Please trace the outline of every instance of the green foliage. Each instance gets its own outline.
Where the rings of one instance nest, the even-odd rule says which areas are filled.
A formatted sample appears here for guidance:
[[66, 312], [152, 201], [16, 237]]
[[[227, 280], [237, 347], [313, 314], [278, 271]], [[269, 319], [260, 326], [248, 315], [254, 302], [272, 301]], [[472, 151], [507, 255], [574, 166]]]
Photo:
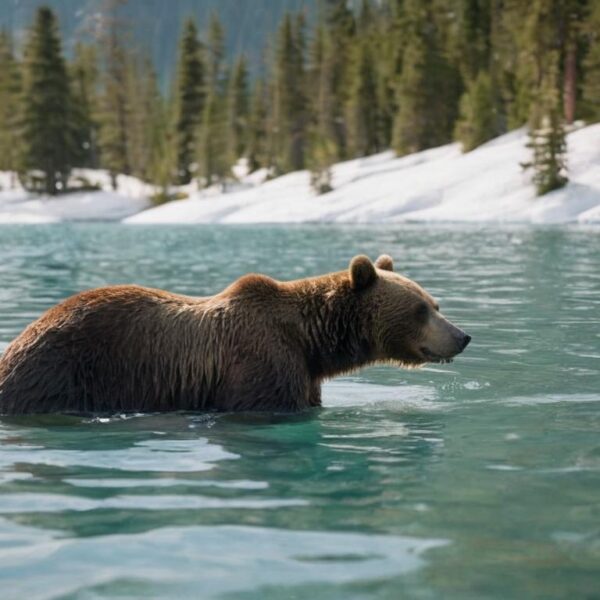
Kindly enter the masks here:
[[[311, 12], [319, 0], [129, 0], [122, 12], [130, 19], [132, 38], [129, 45], [140, 47], [144, 53], [151, 51], [154, 64], [163, 90], [171, 89], [170, 85], [177, 75], [176, 69], [181, 25], [188, 18], [193, 18], [202, 32], [212, 11], [217, 13], [226, 33], [226, 55], [228, 60], [233, 60], [238, 52], [245, 52], [254, 77], [259, 74], [254, 67], [260, 62], [266, 42], [274, 32], [286, 12], [298, 10], [302, 7]], [[16, 35], [30, 25], [29, 20], [34, 8], [42, 3], [54, 9], [61, 25], [65, 48], [73, 48], [77, 39], [84, 39], [87, 43], [88, 26], [98, 24], [104, 15], [105, 0], [0, 0], [0, 29], [7, 28], [15, 33], [15, 40], [21, 37]]]
[[228, 160], [227, 151], [227, 122], [224, 98], [215, 91], [211, 91], [206, 99], [200, 133], [200, 150], [199, 173], [205, 186], [216, 184], [224, 185], [227, 177], [230, 173], [231, 165]]
[[339, 157], [339, 150], [335, 142], [336, 136], [333, 107], [335, 102], [331, 74], [334, 63], [331, 51], [332, 47], [331, 40], [323, 26], [318, 26], [309, 53], [309, 62], [307, 74], [310, 103], [309, 110], [311, 117], [311, 122], [309, 128], [309, 143], [307, 153], [307, 165], [310, 170], [310, 178], [311, 186], [317, 194], [327, 193], [332, 190], [331, 173], [331, 166]]
[[47, 8], [39, 8], [33, 26], [29, 33], [24, 55], [23, 74], [22, 117], [20, 125], [21, 139], [20, 147], [22, 151], [20, 169], [22, 181], [26, 187], [37, 189], [39, 185], [47, 193], [53, 195], [66, 188], [69, 174], [75, 158], [74, 142], [72, 134], [72, 102], [66, 63], [63, 57], [57, 22], [53, 12]]
[[245, 155], [248, 149], [249, 113], [249, 102], [248, 73], [247, 64], [245, 59], [242, 55], [235, 63], [229, 82], [227, 97], [228, 154], [228, 159], [233, 165], [237, 160]]
[[456, 125], [455, 134], [456, 139], [462, 143], [463, 152], [467, 152], [475, 148], [500, 134], [501, 130], [498, 114], [497, 101], [491, 79], [487, 72], [481, 71], [474, 82], [470, 84], [461, 98], [459, 111], [460, 115]]
[[306, 133], [308, 124], [307, 101], [305, 94], [305, 77], [303, 25], [302, 21], [294, 21], [290, 15], [286, 15], [278, 33], [275, 55], [275, 67], [273, 77], [273, 126], [271, 132], [274, 151], [274, 170], [279, 174], [304, 168], [305, 160]]
[[547, 65], [542, 82], [535, 95], [530, 120], [530, 140], [529, 145], [533, 155], [531, 164], [526, 166], [532, 167], [534, 171], [533, 180], [538, 195], [542, 195], [565, 185], [568, 180], [566, 176], [566, 154], [567, 150], [565, 137], [564, 122], [558, 84], [558, 54], [554, 52], [546, 56]]
[[15, 171], [18, 167], [18, 151], [19, 137], [17, 133], [20, 89], [21, 81], [19, 67], [13, 53], [11, 40], [8, 34], [0, 31], [0, 170]]
[[350, 93], [347, 105], [346, 119], [348, 131], [348, 144], [350, 156], [362, 156], [374, 153], [381, 149], [380, 119], [379, 100], [377, 81], [377, 66], [367, 40], [357, 44], [353, 70], [351, 74], [351, 82]]
[[106, 27], [98, 40], [103, 53], [103, 68], [101, 76], [101, 89], [99, 101], [99, 108], [101, 165], [110, 172], [115, 189], [118, 173], [131, 174], [130, 151], [130, 135], [129, 126], [134, 109], [129, 92], [132, 88], [131, 83], [132, 58], [126, 44], [126, 25], [118, 12], [123, 0], [108, 0]]
[[451, 41], [456, 56], [456, 60], [464, 80], [473, 81], [481, 71], [489, 69], [491, 50], [492, 8], [493, 0], [459, 0], [455, 3], [457, 11], [456, 32]]
[[356, 26], [354, 14], [349, 8], [346, 0], [324, 0], [325, 10], [325, 15], [324, 19], [327, 35], [325, 64], [331, 87], [332, 101], [329, 107], [330, 112], [328, 119], [338, 151], [339, 158], [343, 158], [348, 156], [347, 137], [347, 129], [344, 112], [348, 102], [349, 82], [349, 58], [356, 33]]
[[335, 66], [335, 62], [333, 50], [334, 46], [332, 39], [325, 27], [321, 25], [316, 29], [309, 53], [309, 58], [307, 71], [308, 97], [309, 104], [311, 137], [318, 139], [328, 139], [333, 142], [335, 150], [333, 154], [333, 160], [341, 157], [342, 150], [335, 141], [339, 139], [336, 118], [336, 101], [333, 83], [333, 73]]
[[144, 180], [159, 185], [164, 185], [167, 181], [171, 163], [168, 152], [168, 119], [164, 102], [159, 90], [157, 77], [150, 59], [136, 61], [132, 66], [128, 97], [131, 98], [131, 104], [135, 107], [128, 125], [128, 137], [130, 141], [129, 156], [132, 173]]
[[196, 158], [198, 141], [197, 137], [205, 98], [204, 80], [205, 70], [203, 59], [202, 50], [195, 23], [191, 18], [185, 22], [180, 44], [179, 59], [177, 74], [176, 101], [175, 135], [177, 183], [186, 184], [191, 181], [193, 164]]
[[221, 82], [224, 54], [224, 34], [222, 26], [216, 13], [212, 12], [210, 19], [207, 36], [207, 85], [214, 88], [219, 86]]
[[263, 81], [259, 80], [255, 84], [250, 103], [249, 121], [247, 139], [247, 156], [250, 170], [254, 171], [261, 167], [266, 167], [270, 165], [268, 125], [268, 91]]
[[594, 121], [600, 121], [600, 2], [595, 1], [591, 6], [591, 11], [588, 22], [584, 26], [583, 30], [588, 42], [588, 51], [583, 64], [585, 75], [583, 85], [584, 115]]
[[335, 144], [331, 138], [320, 136], [316, 131], [311, 138], [310, 149], [309, 167], [310, 171], [310, 181], [311, 187], [316, 194], [323, 194], [332, 191], [332, 173], [331, 168], [332, 164], [335, 160], [336, 154]]
[[200, 129], [199, 158], [199, 173], [205, 186], [209, 186], [216, 183], [225, 184], [226, 179], [230, 174], [231, 165], [228, 154], [228, 145], [227, 110], [224, 85], [223, 60], [223, 31], [216, 14], [212, 14], [209, 24], [207, 50], [207, 94], [203, 111]]
[[434, 25], [431, 9], [433, 3], [410, 0], [405, 3], [406, 10], [410, 9], [410, 17], [407, 21], [406, 32], [407, 38], [403, 56], [403, 64], [397, 87], [397, 99], [398, 111], [394, 121], [393, 144], [395, 150], [400, 154], [411, 153], [448, 142], [451, 138], [457, 111], [459, 83], [457, 71], [447, 60], [442, 50], [439, 26]]
[[[103, 0], [102, 28], [94, 43], [76, 46], [69, 66], [62, 58], [56, 23], [48, 10], [39, 11], [22, 62], [16, 62], [8, 36], [0, 33], [0, 169], [20, 169], [26, 184], [53, 192], [64, 189], [72, 166], [107, 168], [115, 184], [118, 173], [130, 173], [156, 185], [159, 202], [174, 198], [173, 183], [184, 185], [197, 178], [201, 185], [225, 184], [237, 159], [247, 158], [250, 169], [266, 168], [272, 176], [307, 167], [316, 193], [330, 191], [332, 165], [339, 160], [371, 154], [391, 146], [402, 155], [460, 139], [465, 152], [510, 129], [530, 122], [535, 183], [540, 192], [557, 187], [565, 181], [565, 154], [563, 116], [600, 119], [600, 3], [589, 0], [420, 0], [322, 0], [314, 27], [307, 28], [304, 14], [285, 14], [274, 39], [269, 42], [261, 68], [242, 57], [228, 64], [224, 30], [214, 12], [201, 39], [193, 19], [185, 22], [180, 36], [177, 75], [168, 95], [161, 93], [153, 63], [136, 48], [122, 9], [127, 0]], [[43, 27], [39, 15], [47, 15]]]
[[98, 146], [99, 126], [97, 121], [98, 107], [98, 86], [99, 76], [97, 52], [95, 46], [78, 43], [75, 48], [73, 60], [70, 66], [72, 97], [72, 123], [75, 148], [74, 165], [80, 167], [98, 168], [99, 163], [99, 150]]

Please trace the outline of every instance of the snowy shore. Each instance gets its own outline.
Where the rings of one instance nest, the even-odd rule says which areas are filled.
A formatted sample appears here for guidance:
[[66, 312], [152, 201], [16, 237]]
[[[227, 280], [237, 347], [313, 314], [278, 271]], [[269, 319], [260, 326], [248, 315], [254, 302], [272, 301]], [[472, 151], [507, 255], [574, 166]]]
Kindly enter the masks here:
[[122, 220], [129, 224], [210, 223], [394, 223], [399, 222], [600, 223], [600, 123], [575, 130], [568, 137], [569, 185], [537, 199], [531, 181], [531, 174], [520, 166], [529, 160], [526, 131], [514, 131], [498, 138], [467, 154], [462, 154], [457, 143], [398, 158], [389, 152], [336, 164], [333, 169], [334, 192], [317, 197], [310, 189], [308, 171], [295, 172], [263, 183], [257, 175], [250, 175], [224, 193], [218, 190], [192, 191], [189, 198], [148, 209], [150, 188], [133, 178], [119, 178], [118, 195], [109, 190], [107, 176], [101, 172], [86, 171], [85, 175], [91, 182], [98, 178], [103, 191], [70, 194], [56, 199], [30, 199], [24, 191], [6, 189], [7, 173], [0, 177], [0, 222], [28, 222], [74, 220]]
[[152, 205], [148, 198], [152, 193], [152, 187], [132, 177], [118, 176], [118, 192], [113, 192], [111, 185], [110, 178], [106, 171], [79, 169], [73, 172], [73, 178], [82, 177], [91, 184], [98, 186], [100, 190], [84, 191], [75, 191], [58, 197], [34, 196], [19, 187], [14, 187], [15, 179], [10, 173], [0, 172], [0, 223], [52, 223], [64, 221], [119, 221], [146, 209]]

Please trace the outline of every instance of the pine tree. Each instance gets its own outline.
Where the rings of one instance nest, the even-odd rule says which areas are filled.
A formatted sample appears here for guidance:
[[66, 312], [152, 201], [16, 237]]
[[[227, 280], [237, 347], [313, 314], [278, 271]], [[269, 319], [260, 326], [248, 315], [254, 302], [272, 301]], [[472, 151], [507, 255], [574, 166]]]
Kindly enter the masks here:
[[458, 0], [457, 5], [457, 14], [455, 26], [451, 31], [450, 44], [465, 87], [459, 103], [459, 117], [455, 127], [455, 138], [462, 142], [463, 151], [468, 151], [504, 132], [504, 122], [501, 116], [501, 105], [497, 82], [493, 81], [492, 64], [492, 2], [488, 0]]
[[108, 170], [111, 176], [113, 188], [117, 189], [117, 174], [131, 174], [130, 154], [129, 125], [133, 108], [128, 92], [131, 88], [130, 82], [132, 61], [125, 45], [126, 27], [120, 13], [121, 6], [125, 4], [127, 0], [105, 0], [105, 25], [100, 34], [99, 44], [103, 51], [103, 69], [101, 75], [101, 85], [102, 89], [99, 105], [101, 165]]
[[346, 0], [323, 0], [324, 8], [324, 20], [329, 40], [327, 46], [328, 57], [327, 59], [333, 99], [330, 107], [331, 113], [328, 118], [335, 136], [335, 144], [341, 158], [347, 157], [347, 132], [344, 113], [348, 100], [349, 87], [348, 83], [349, 73], [349, 64], [348, 57], [354, 44], [354, 39], [356, 32], [356, 25], [354, 16]]
[[82, 167], [97, 168], [99, 159], [98, 140], [98, 125], [97, 121], [98, 109], [98, 68], [96, 47], [79, 43], [75, 47], [73, 60], [70, 66], [73, 107], [73, 132], [75, 144], [75, 166]]
[[307, 163], [310, 170], [311, 187], [318, 194], [326, 193], [332, 190], [332, 174], [331, 167], [338, 157], [338, 150], [335, 145], [336, 133], [333, 121], [333, 92], [331, 74], [333, 65], [330, 39], [322, 23], [318, 25], [310, 50], [309, 66], [307, 75], [309, 94], [311, 100], [310, 111], [311, 122], [309, 130], [309, 139]]
[[375, 12], [371, 0], [361, 0], [361, 5], [358, 18], [356, 24], [357, 35], [363, 39], [371, 34], [375, 25]]
[[167, 117], [163, 99], [161, 95], [155, 70], [150, 59], [138, 60], [131, 71], [130, 84], [131, 88], [128, 95], [136, 109], [132, 114], [128, 127], [128, 137], [130, 141], [130, 158], [132, 173], [142, 179], [157, 184], [164, 184], [164, 175], [169, 166], [163, 164], [166, 159]]
[[[585, 36], [586, 22], [588, 9], [586, 0], [560, 0], [556, 8], [560, 43], [560, 49], [562, 66], [562, 75], [563, 107], [564, 117], [567, 125], [571, 125], [576, 118], [578, 94], [578, 82], [580, 75], [579, 59], [586, 44]], [[593, 2], [590, 6], [592, 10], [595, 3], [597, 11], [597, 2]]]
[[177, 162], [177, 180], [179, 184], [186, 184], [191, 181], [192, 173], [192, 167], [196, 159], [198, 142], [197, 138], [205, 99], [205, 68], [203, 62], [202, 50], [195, 22], [191, 18], [185, 23], [180, 45], [176, 97], [176, 114], [175, 131]]
[[311, 188], [318, 194], [324, 194], [333, 190], [333, 182], [332, 166], [335, 160], [336, 154], [335, 142], [330, 138], [320, 134], [318, 130], [312, 132], [310, 139], [310, 154], [308, 160], [308, 164], [310, 171], [310, 180]]
[[304, 85], [305, 81], [303, 47], [304, 49], [303, 32], [298, 23], [294, 23], [291, 17], [288, 13], [284, 18], [278, 34], [275, 62], [274, 85], [273, 145], [275, 150], [275, 171], [279, 174], [304, 168], [306, 139], [308, 122], [307, 115], [307, 108]]
[[380, 141], [381, 137], [377, 72], [377, 67], [368, 40], [357, 41], [355, 64], [351, 76], [350, 95], [347, 105], [346, 118], [348, 133], [348, 148], [351, 156], [363, 156], [375, 153], [381, 149]]
[[206, 187], [216, 184], [225, 185], [226, 179], [230, 172], [231, 165], [228, 160], [227, 147], [227, 116], [222, 96], [213, 90], [209, 94], [206, 99], [200, 133], [200, 174]]
[[225, 53], [224, 42], [224, 32], [217, 13], [213, 12], [210, 17], [207, 35], [207, 56], [206, 60], [207, 66], [207, 84], [209, 88], [218, 88], [222, 83], [224, 51]]
[[225, 184], [226, 179], [230, 172], [227, 141], [227, 112], [225, 98], [225, 85], [223, 68], [224, 48], [224, 33], [217, 16], [214, 12], [210, 19], [207, 37], [207, 56], [206, 60], [207, 70], [207, 89], [200, 129], [199, 160], [200, 174], [206, 187], [216, 183]]
[[230, 164], [233, 164], [247, 153], [248, 145], [249, 107], [248, 74], [247, 65], [245, 57], [241, 56], [237, 60], [233, 68], [230, 79], [228, 88], [227, 97], [228, 155]]
[[497, 99], [498, 115], [501, 132], [523, 126], [528, 117], [528, 104], [523, 105], [519, 90], [521, 83], [520, 73], [521, 69], [519, 38], [523, 23], [526, 19], [527, 15], [528, 4], [520, 2], [506, 2], [506, 0], [492, 0], [490, 10], [490, 53], [489, 70], [492, 83]]
[[565, 62], [565, 39], [562, 32], [565, 26], [563, 8], [563, 0], [533, 0], [529, 5], [527, 15], [522, 24], [517, 40], [519, 47], [519, 61], [517, 99], [517, 108], [521, 111], [527, 109], [530, 135], [530, 145], [533, 154], [532, 165], [534, 171], [533, 180], [539, 195], [560, 187], [566, 183], [566, 146], [564, 126], [564, 107], [560, 97], [563, 88], [560, 68]]
[[263, 80], [258, 80], [255, 85], [250, 103], [249, 120], [247, 142], [247, 150], [248, 162], [250, 171], [254, 171], [262, 167], [266, 167], [270, 165], [270, 160], [268, 150], [268, 107], [267, 103], [268, 93], [265, 84]]
[[37, 11], [32, 29], [29, 34], [24, 56], [24, 74], [22, 104], [23, 108], [21, 128], [22, 138], [21, 176], [25, 187], [36, 188], [39, 184], [32, 172], [37, 171], [42, 173], [39, 183], [45, 192], [52, 195], [66, 188], [74, 156], [74, 151], [71, 126], [71, 100], [67, 68], [62, 53], [57, 20], [53, 12], [49, 8], [43, 7]]
[[[579, 59], [584, 43], [582, 32], [585, 28], [584, 22], [586, 0], [534, 0], [525, 8], [521, 8], [521, 17], [516, 38], [518, 46], [517, 89], [515, 106], [518, 118], [522, 121], [524, 116], [529, 114], [538, 89], [544, 76], [549, 52], [558, 52], [560, 66], [559, 77], [561, 83], [563, 110], [567, 122], [571, 124], [576, 115], [576, 105], [578, 81]], [[517, 118], [511, 120], [516, 124]]]
[[489, 70], [491, 55], [492, 0], [457, 0], [455, 3], [457, 15], [456, 31], [452, 38], [451, 44], [456, 57], [463, 80], [470, 83], [475, 81], [480, 72]]
[[546, 57], [546, 66], [542, 81], [535, 95], [530, 121], [530, 139], [529, 146], [532, 150], [533, 156], [531, 166], [534, 170], [533, 181], [538, 195], [542, 195], [565, 185], [568, 180], [566, 174], [566, 144], [562, 106], [559, 90], [558, 66], [559, 56], [557, 51], [549, 53]]
[[392, 145], [393, 128], [394, 118], [398, 111], [397, 100], [397, 89], [402, 67], [402, 60], [405, 44], [405, 17], [403, 0], [382, 0], [377, 23], [377, 31], [373, 41], [373, 52], [378, 64], [380, 74], [378, 84], [378, 101], [380, 113], [381, 131], [382, 138], [381, 145], [386, 148]]
[[16, 171], [18, 167], [18, 137], [17, 132], [19, 109], [20, 77], [19, 66], [14, 56], [11, 39], [7, 33], [0, 31], [0, 170]]
[[410, 153], [445, 143], [451, 139], [457, 111], [457, 81], [456, 74], [445, 58], [438, 35], [439, 31], [433, 19], [431, 1], [407, 0], [405, 7], [408, 21], [406, 27], [406, 46], [404, 51], [402, 69], [397, 88], [397, 104], [399, 108], [394, 121], [393, 147], [400, 154]]
[[501, 129], [495, 95], [491, 78], [488, 72], [482, 70], [473, 82], [468, 85], [467, 89], [461, 98], [459, 111], [460, 115], [455, 128], [455, 136], [462, 144], [463, 151], [467, 152], [475, 148], [498, 135]]
[[585, 75], [583, 85], [584, 115], [593, 121], [600, 121], [600, 3], [596, 2], [592, 5], [590, 14], [583, 31], [588, 39], [588, 51], [584, 61], [584, 71]]

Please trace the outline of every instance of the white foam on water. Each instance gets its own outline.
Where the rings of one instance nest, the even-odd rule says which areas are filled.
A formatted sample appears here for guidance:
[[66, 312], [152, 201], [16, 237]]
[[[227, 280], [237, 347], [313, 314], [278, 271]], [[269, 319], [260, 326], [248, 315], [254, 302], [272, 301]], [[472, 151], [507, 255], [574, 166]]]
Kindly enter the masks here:
[[166, 511], [171, 510], [195, 510], [216, 509], [220, 510], [237, 509], [253, 510], [274, 509], [287, 507], [308, 506], [308, 502], [302, 499], [243, 498], [225, 499], [205, 496], [157, 494], [151, 496], [145, 495], [120, 495], [104, 499], [94, 499], [70, 495], [54, 494], [9, 493], [0, 495], [0, 514], [15, 514], [34, 513], [39, 514], [70, 511], [88, 511], [109, 509]]
[[263, 481], [241, 480], [220, 481], [210, 480], [202, 480], [180, 479], [170, 477], [160, 478], [142, 478], [138, 479], [120, 478], [111, 477], [102, 479], [94, 478], [67, 478], [63, 479], [64, 482], [76, 487], [103, 488], [134, 488], [141, 487], [164, 488], [179, 486], [192, 487], [211, 487], [223, 489], [250, 490], [260, 490], [269, 488], [269, 484]]
[[436, 388], [416, 385], [408, 385], [392, 386], [350, 381], [340, 379], [324, 383], [322, 396], [324, 408], [344, 408], [356, 406], [380, 406], [392, 411], [407, 411], [411, 410], [424, 411], [434, 411], [448, 409], [448, 405], [437, 400], [437, 393]]
[[[83, 450], [75, 449], [56, 449], [40, 447], [18, 442], [5, 444], [0, 453], [0, 469], [6, 469], [18, 463], [64, 467], [84, 466], [88, 468], [99, 468], [126, 471], [198, 472], [212, 470], [216, 461], [238, 459], [238, 455], [227, 451], [203, 438], [181, 440], [165, 439], [147, 440], [122, 449]], [[8, 430], [0, 431], [5, 438]]]
[[498, 400], [504, 404], [514, 406], [527, 406], [547, 404], [567, 403], [577, 403], [600, 402], [600, 394], [538, 394], [540, 395], [522, 396], [516, 396]]

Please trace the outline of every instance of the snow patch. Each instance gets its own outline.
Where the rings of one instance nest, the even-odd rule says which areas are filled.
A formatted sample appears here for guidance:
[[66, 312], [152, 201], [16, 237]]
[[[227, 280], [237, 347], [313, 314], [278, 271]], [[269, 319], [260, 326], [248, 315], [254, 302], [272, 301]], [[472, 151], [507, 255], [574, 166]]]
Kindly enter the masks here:
[[456, 143], [397, 158], [392, 151], [339, 163], [332, 167], [333, 191], [318, 197], [311, 191], [309, 172], [299, 171], [270, 180], [266, 168], [248, 174], [248, 163], [241, 159], [235, 166], [238, 181], [198, 191], [196, 183], [171, 188], [170, 192], [187, 194], [188, 198], [151, 208], [150, 198], [157, 189], [134, 177], [122, 175], [117, 176], [117, 189], [113, 192], [110, 174], [104, 170], [75, 169], [71, 180], [98, 186], [100, 191], [77, 192], [51, 198], [32, 196], [20, 187], [13, 173], [0, 172], [0, 223], [37, 223], [88, 220], [120, 220], [134, 224], [252, 223], [379, 223], [418, 222], [457, 222], [600, 223], [600, 124], [578, 128], [567, 136], [569, 181], [566, 187], [537, 199], [531, 180], [531, 173], [520, 166], [530, 159], [526, 129], [516, 130], [495, 139], [464, 155]]
[[100, 190], [74, 192], [53, 197], [45, 196], [36, 196], [25, 191], [11, 173], [0, 172], [0, 223], [48, 223], [66, 221], [120, 221], [149, 207], [152, 187], [135, 178], [127, 176], [119, 176], [117, 192], [112, 191], [110, 177], [108, 172], [79, 169], [73, 172], [72, 179], [84, 178], [89, 184], [99, 186]]
[[564, 188], [537, 199], [531, 180], [531, 173], [520, 166], [530, 159], [526, 129], [516, 130], [497, 138], [466, 154], [461, 153], [459, 144], [451, 144], [398, 158], [390, 151], [337, 164], [332, 169], [334, 191], [316, 197], [310, 188], [308, 171], [302, 171], [265, 181], [266, 173], [262, 172], [253, 181], [246, 175], [241, 183], [224, 191], [192, 192], [188, 199], [163, 205], [127, 218], [125, 222], [135, 224], [186, 223], [390, 223], [411, 221], [432, 222], [463, 222], [600, 223], [600, 123], [578, 129], [568, 135], [568, 162], [570, 183]]

